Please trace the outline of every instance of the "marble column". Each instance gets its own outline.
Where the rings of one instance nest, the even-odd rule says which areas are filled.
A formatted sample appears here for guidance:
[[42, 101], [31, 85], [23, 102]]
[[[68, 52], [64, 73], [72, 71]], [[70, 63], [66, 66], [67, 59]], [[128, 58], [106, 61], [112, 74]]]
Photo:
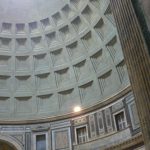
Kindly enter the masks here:
[[138, 114], [140, 119], [140, 123], [146, 150], [150, 150], [150, 57], [148, 52], [148, 48], [145, 41], [142, 31], [133, 7], [131, 0], [110, 0], [111, 7], [115, 18], [116, 24], [118, 31], [125, 59], [127, 66], [130, 79], [133, 92], [134, 92], [136, 105], [137, 106]]

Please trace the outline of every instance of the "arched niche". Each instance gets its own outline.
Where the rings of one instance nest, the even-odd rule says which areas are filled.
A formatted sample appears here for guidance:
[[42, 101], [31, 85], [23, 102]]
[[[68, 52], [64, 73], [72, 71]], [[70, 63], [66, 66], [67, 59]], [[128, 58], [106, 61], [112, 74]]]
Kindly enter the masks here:
[[0, 141], [0, 150], [15, 150], [17, 149], [7, 143], [2, 141]]
[[0, 135], [0, 150], [23, 150], [22, 146], [18, 143], [12, 138], [8, 136], [6, 136]]

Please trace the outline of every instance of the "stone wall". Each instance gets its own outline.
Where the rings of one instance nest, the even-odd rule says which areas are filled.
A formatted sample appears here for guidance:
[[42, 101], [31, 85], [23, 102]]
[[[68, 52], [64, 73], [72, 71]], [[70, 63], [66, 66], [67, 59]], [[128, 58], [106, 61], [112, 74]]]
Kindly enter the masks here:
[[[32, 124], [12, 125], [1, 125], [0, 127], [0, 139], [4, 139], [1, 136], [11, 138], [12, 143], [16, 143], [23, 148], [18, 150], [41, 150], [44, 146], [44, 149], [49, 150], [53, 149], [54, 150], [73, 150], [71, 149], [78, 150], [95, 150], [100, 148], [105, 149], [115, 145], [117, 145], [128, 140], [132, 139], [132, 136], [139, 133], [139, 121], [136, 110], [134, 99], [132, 92], [129, 93], [106, 106], [97, 109], [86, 114], [75, 117], [68, 119], [51, 122], [43, 123]], [[124, 113], [124, 127], [122, 123], [121, 124], [122, 127], [118, 129], [116, 117], [119, 113]], [[86, 133], [84, 134], [80, 132], [84, 127]], [[85, 135], [85, 138], [80, 137]], [[81, 141], [78, 139], [81, 138]], [[37, 147], [38, 144], [38, 149]]]

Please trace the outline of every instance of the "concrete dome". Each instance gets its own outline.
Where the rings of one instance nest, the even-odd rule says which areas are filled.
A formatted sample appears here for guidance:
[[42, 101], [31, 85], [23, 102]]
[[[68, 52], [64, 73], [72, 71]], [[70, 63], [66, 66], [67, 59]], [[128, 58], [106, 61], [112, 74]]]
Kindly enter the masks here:
[[19, 23], [23, 22], [23, 23], [42, 19], [47, 17], [61, 9], [68, 1], [69, 0], [24, 0], [26, 1], [20, 0], [0, 0], [0, 16], [2, 21], [4, 21], [12, 23]]
[[109, 98], [117, 94], [129, 86], [129, 82], [127, 70], [125, 65], [121, 47], [113, 16], [109, 4], [104, 0], [40, 0], [0, 0], [0, 84], [0, 120], [24, 120], [50, 117], [63, 115], [72, 113], [74, 106], [80, 106], [84, 109], [94, 106], [105, 101]]

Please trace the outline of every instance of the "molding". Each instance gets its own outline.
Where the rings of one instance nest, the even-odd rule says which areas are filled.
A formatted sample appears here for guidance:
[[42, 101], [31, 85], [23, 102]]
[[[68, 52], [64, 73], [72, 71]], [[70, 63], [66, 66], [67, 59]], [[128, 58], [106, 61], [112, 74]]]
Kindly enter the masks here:
[[13, 146], [13, 148], [15, 148], [17, 150], [23, 150], [23, 146], [22, 148], [21, 143], [18, 143], [14, 140], [15, 139], [9, 136], [4, 135], [0, 135], [0, 141], [6, 142], [7, 144]]
[[50, 122], [63, 120], [68, 119], [75, 117], [77, 117], [91, 112], [106, 106], [118, 100], [126, 95], [130, 92], [132, 91], [131, 87], [129, 84], [126, 88], [120, 91], [114, 95], [106, 99], [101, 102], [98, 103], [93, 106], [91, 106], [82, 110], [82, 112], [76, 113], [71, 113], [63, 115], [54, 116], [45, 118], [40, 118], [42, 119], [38, 118], [36, 120], [36, 118], [32, 120], [0, 120], [0, 125], [17, 125], [30, 124], [34, 124], [45, 123]]
[[143, 138], [141, 133], [139, 134], [138, 134], [130, 139], [124, 142], [118, 144], [105, 149], [106, 150], [127, 150], [133, 146], [140, 145], [141, 144], [145, 144], [143, 142]]
[[33, 136], [32, 147], [33, 145], [33, 150], [36, 150], [37, 149], [36, 144], [37, 140], [36, 142], [36, 136], [41, 135], [45, 135], [45, 140], [46, 146], [46, 150], [48, 150], [48, 138], [49, 140], [48, 136], [49, 136], [47, 132], [37, 132], [39, 133], [35, 133], [31, 136]]

